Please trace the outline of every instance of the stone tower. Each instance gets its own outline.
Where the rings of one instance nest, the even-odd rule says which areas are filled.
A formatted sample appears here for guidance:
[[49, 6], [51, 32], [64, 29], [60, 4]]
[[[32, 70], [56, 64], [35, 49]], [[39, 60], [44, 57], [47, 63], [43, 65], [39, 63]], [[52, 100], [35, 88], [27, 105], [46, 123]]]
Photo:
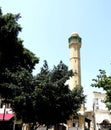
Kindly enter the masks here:
[[77, 86], [81, 86], [81, 71], [80, 58], [80, 54], [81, 42], [81, 38], [77, 33], [73, 33], [69, 38], [68, 40], [69, 44], [70, 54], [70, 71], [71, 69], [74, 73], [74, 75], [70, 80], [70, 84], [69, 82], [70, 88], [71, 89], [72, 89]]

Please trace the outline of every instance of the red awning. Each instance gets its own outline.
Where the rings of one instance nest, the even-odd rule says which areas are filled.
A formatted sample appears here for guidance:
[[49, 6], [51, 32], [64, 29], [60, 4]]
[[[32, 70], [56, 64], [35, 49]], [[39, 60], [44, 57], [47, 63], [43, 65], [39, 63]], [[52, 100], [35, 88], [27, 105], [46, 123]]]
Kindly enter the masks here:
[[[9, 121], [13, 116], [14, 118], [14, 114], [12, 113], [5, 113], [5, 115], [0, 113], [0, 121], [4, 121], [2, 120], [7, 121]], [[3, 120], [3, 118], [4, 118], [4, 119]]]

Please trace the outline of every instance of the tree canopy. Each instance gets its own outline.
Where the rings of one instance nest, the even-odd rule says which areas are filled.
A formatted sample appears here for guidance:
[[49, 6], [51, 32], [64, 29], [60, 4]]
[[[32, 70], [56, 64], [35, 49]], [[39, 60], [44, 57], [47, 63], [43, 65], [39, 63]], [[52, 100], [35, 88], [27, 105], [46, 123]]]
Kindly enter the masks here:
[[70, 78], [68, 77], [72, 76], [72, 72], [67, 70], [69, 69], [68, 68], [61, 60], [60, 63], [51, 70], [50, 71], [47, 62], [48, 61], [45, 61], [43, 66], [39, 74], [37, 74], [36, 79], [37, 87], [36, 85], [34, 97], [35, 99], [35, 110], [37, 117], [37, 121], [41, 124], [50, 125], [54, 125], [60, 123], [66, 123], [66, 120], [68, 120], [70, 115], [73, 114], [77, 113], [80, 108], [83, 101], [84, 100], [83, 91], [82, 87], [78, 88], [76, 88], [72, 91], [70, 90], [68, 85], [65, 84], [65, 82]]
[[100, 74], [98, 74], [96, 79], [93, 79], [93, 83], [90, 85], [93, 87], [103, 88], [104, 92], [105, 90], [106, 96], [105, 101], [106, 105], [110, 111], [111, 109], [111, 76], [109, 76], [107, 75], [105, 70], [101, 70], [100, 68], [99, 73]]
[[25, 122], [25, 119], [24, 118], [28, 116], [25, 111], [29, 112], [28, 108], [32, 109], [29, 107], [25, 107], [29, 105], [30, 97], [34, 89], [34, 78], [32, 74], [32, 72], [35, 66], [39, 61], [38, 57], [35, 56], [35, 54], [26, 48], [24, 47], [23, 42], [18, 36], [20, 34], [18, 33], [22, 31], [21, 25], [17, 23], [20, 17], [20, 13], [15, 15], [11, 13], [3, 14], [1, 8], [0, 11], [0, 96], [5, 100], [3, 101], [7, 103], [7, 102], [11, 104], [12, 108], [16, 114], [17, 113]]
[[18, 23], [18, 19], [20, 18], [20, 14], [15, 15], [10, 13], [3, 15], [0, 9], [0, 71], [4, 71], [5, 68], [7, 68], [11, 70], [12, 71], [14, 71], [20, 67], [26, 68], [28, 70], [32, 72], [36, 63], [38, 63], [38, 58], [30, 51], [23, 46], [23, 42], [18, 36], [19, 33], [22, 29], [20, 25]]

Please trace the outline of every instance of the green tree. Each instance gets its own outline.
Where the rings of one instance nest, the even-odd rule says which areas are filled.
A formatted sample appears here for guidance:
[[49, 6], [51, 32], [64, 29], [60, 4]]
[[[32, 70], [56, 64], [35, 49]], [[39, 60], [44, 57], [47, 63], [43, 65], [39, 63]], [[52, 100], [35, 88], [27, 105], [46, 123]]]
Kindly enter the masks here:
[[93, 79], [93, 83], [91, 85], [92, 87], [96, 87], [101, 88], [105, 91], [106, 95], [105, 101], [106, 105], [110, 111], [111, 109], [111, 76], [109, 76], [107, 75], [105, 70], [101, 70], [100, 68], [99, 73], [100, 74], [98, 74], [96, 79]]
[[70, 118], [68, 117], [73, 114], [76, 114], [78, 110], [79, 110], [84, 99], [82, 87], [78, 88], [78, 89], [76, 88], [72, 91], [70, 90], [68, 85], [65, 84], [65, 83], [69, 78], [73, 74], [72, 71], [68, 71], [68, 68], [61, 60], [60, 63], [51, 70], [50, 71], [48, 66], [47, 61], [45, 61], [43, 67], [42, 67], [40, 72], [36, 77], [36, 83], [37, 85], [35, 89], [35, 95], [34, 93], [35, 101], [35, 111], [37, 116], [37, 120], [39, 123], [40, 124], [45, 124], [46, 126], [55, 125], [59, 123], [66, 123], [66, 120]]
[[[31, 96], [34, 90], [34, 77], [32, 74], [32, 72], [35, 66], [39, 61], [39, 60], [35, 55], [35, 54], [23, 46], [23, 42], [18, 36], [20, 31], [23, 31], [19, 23], [18, 25], [18, 21], [20, 17], [20, 15], [19, 14], [15, 15], [10, 13], [8, 13], [4, 15], [3, 16], [2, 11], [0, 8], [0, 95], [4, 100], [5, 103], [11, 103], [13, 109], [17, 115], [22, 118], [24, 122], [28, 122], [32, 119], [32, 115], [30, 114], [30, 110], [32, 107]], [[29, 102], [30, 100], [30, 104]], [[30, 115], [30, 119], [29, 117]]]

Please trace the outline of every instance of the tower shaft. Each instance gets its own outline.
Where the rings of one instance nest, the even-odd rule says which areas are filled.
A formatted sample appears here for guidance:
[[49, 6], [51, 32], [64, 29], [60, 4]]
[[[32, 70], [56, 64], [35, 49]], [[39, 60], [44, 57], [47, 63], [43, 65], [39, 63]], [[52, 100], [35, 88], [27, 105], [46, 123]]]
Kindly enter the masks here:
[[74, 76], [70, 78], [70, 84], [69, 84], [71, 89], [72, 89], [77, 86], [81, 86], [81, 70], [80, 57], [80, 53], [81, 43], [81, 39], [77, 33], [72, 34], [69, 38], [69, 42], [70, 56], [70, 70], [72, 70], [74, 74]]

